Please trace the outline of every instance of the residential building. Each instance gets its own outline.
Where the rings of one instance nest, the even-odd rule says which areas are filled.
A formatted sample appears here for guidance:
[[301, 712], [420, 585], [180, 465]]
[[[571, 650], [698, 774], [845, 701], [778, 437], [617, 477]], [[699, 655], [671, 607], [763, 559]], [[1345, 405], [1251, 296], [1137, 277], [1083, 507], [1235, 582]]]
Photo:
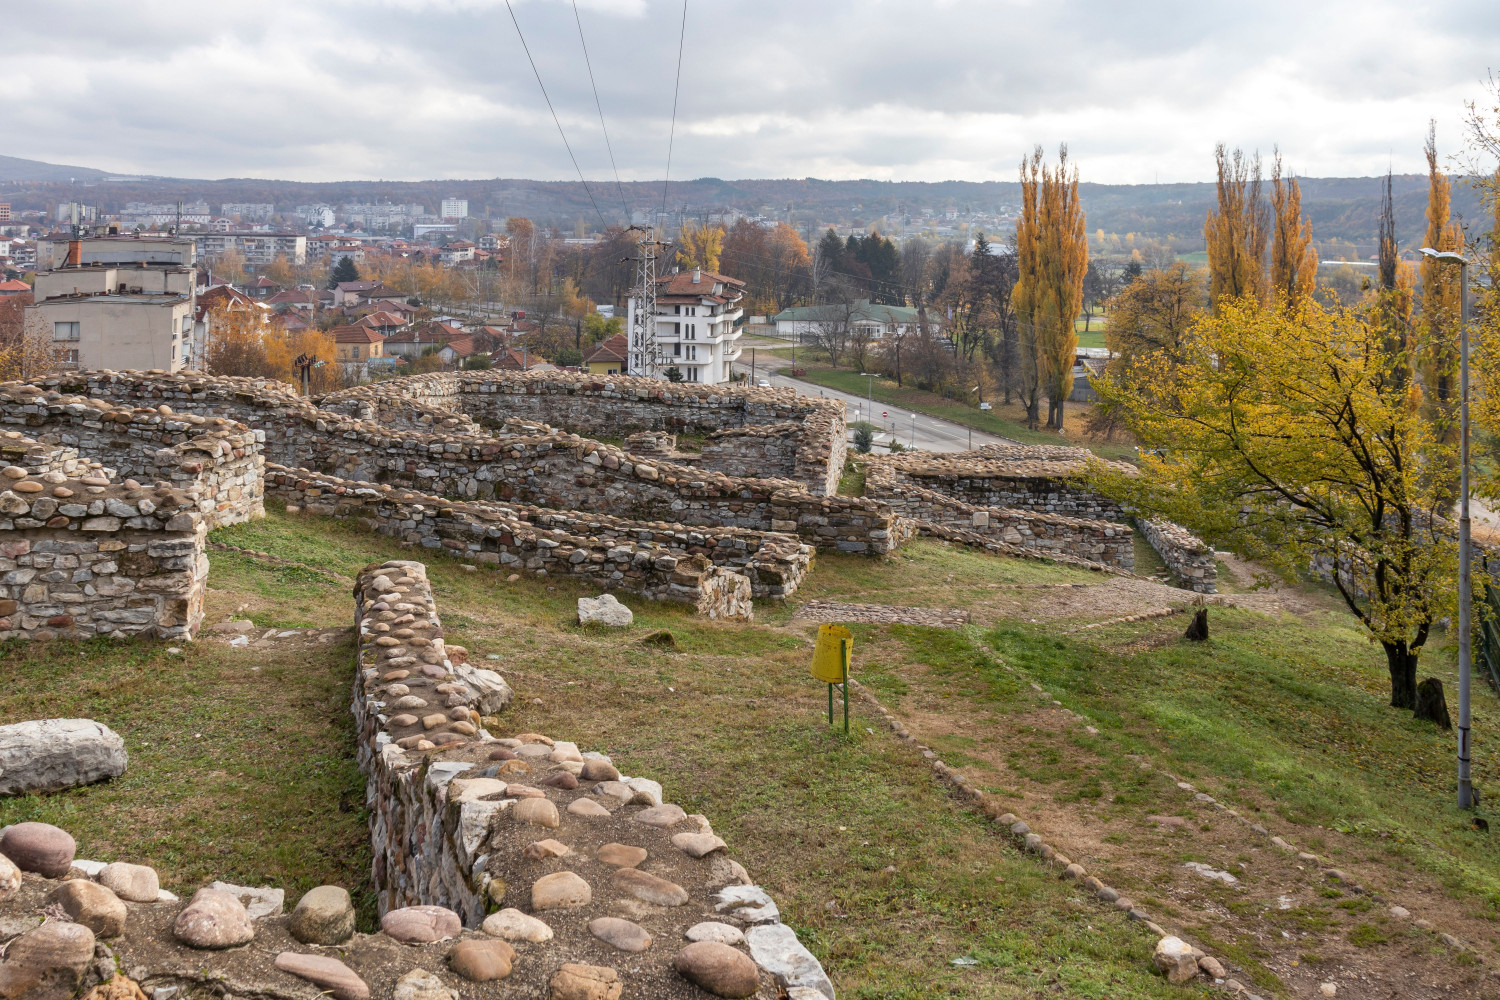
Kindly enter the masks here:
[[441, 262], [446, 265], [450, 265], [475, 259], [476, 244], [463, 240], [457, 240], [447, 244], [440, 250], [439, 257]]
[[264, 222], [269, 221], [275, 216], [275, 205], [270, 203], [225, 203], [220, 206], [222, 216], [238, 216], [243, 222]]
[[393, 334], [385, 340], [384, 352], [388, 356], [396, 356], [410, 359], [420, 357], [428, 352], [441, 347], [464, 335], [463, 331], [439, 322], [434, 321]]
[[357, 321], [356, 325], [366, 327], [377, 332], [383, 337], [389, 336], [398, 332], [407, 325], [407, 320], [402, 316], [384, 310], [380, 310], [363, 317]]
[[11, 208], [9, 203], [0, 203], [0, 223], [7, 223], [11, 221]]
[[0, 298], [7, 298], [19, 295], [29, 295], [32, 291], [32, 287], [24, 282], [17, 280], [4, 280], [0, 282]]
[[348, 258], [357, 264], [363, 262], [365, 255], [365, 244], [359, 240], [344, 236], [332, 234], [318, 235], [307, 239], [307, 255], [309, 260], [318, 261], [326, 261], [334, 267], [344, 258]]
[[248, 265], [263, 266], [282, 258], [294, 266], [307, 263], [307, 239], [305, 235], [287, 232], [253, 232], [241, 230], [227, 233], [209, 232], [196, 234], [192, 237], [197, 243], [200, 255], [211, 258], [234, 252], [239, 254]]
[[[919, 310], [910, 307], [873, 304], [867, 299], [860, 299], [850, 303], [837, 303], [784, 309], [773, 317], [779, 336], [811, 339], [847, 327], [850, 337], [861, 337], [866, 341], [880, 341], [892, 335], [903, 335], [917, 333], [920, 322]], [[929, 315], [929, 322], [935, 329], [938, 325], [937, 318]]]
[[[740, 356], [740, 330], [736, 324], [743, 316], [744, 281], [698, 269], [674, 272], [657, 278], [655, 332], [658, 355], [656, 377], [664, 378], [663, 371], [675, 366], [687, 382], [717, 384], [730, 381], [732, 363]], [[652, 369], [642, 345], [631, 342], [627, 366], [631, 373], [646, 374]], [[632, 296], [628, 307], [627, 329], [633, 338], [640, 298]]]
[[443, 219], [463, 219], [468, 217], [468, 203], [467, 199], [451, 198], [445, 198], [441, 200], [440, 214]]
[[333, 289], [333, 303], [335, 307], [355, 306], [366, 300], [365, 296], [371, 292], [384, 287], [379, 280], [358, 280], [336, 283]]
[[382, 357], [385, 338], [379, 332], [358, 324], [334, 327], [330, 332], [335, 342], [337, 360], [344, 363], [360, 364], [374, 358]]
[[245, 293], [252, 298], [259, 300], [268, 300], [282, 291], [282, 286], [262, 274], [244, 287]]
[[191, 366], [200, 353], [195, 318], [197, 308], [195, 247], [191, 239], [108, 236], [89, 239], [60, 240], [55, 238], [39, 241], [34, 304], [27, 309], [28, 319], [35, 318], [51, 331], [53, 341], [71, 367], [128, 370], [160, 369], [178, 371]]
[[628, 350], [627, 338], [623, 335], [616, 335], [605, 340], [584, 355], [584, 367], [590, 374], [621, 375], [628, 374], [627, 362]]

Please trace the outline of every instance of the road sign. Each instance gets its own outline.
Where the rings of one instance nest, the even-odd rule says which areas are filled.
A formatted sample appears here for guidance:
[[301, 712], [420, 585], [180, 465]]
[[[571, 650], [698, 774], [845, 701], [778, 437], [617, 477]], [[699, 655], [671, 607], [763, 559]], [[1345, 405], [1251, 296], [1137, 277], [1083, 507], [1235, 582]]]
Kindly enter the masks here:
[[845, 732], [849, 731], [848, 686], [852, 655], [852, 634], [846, 626], [832, 624], [822, 624], [819, 628], [811, 669], [812, 676], [828, 684], [828, 713], [829, 725], [833, 724], [833, 694], [835, 686], [842, 688]]

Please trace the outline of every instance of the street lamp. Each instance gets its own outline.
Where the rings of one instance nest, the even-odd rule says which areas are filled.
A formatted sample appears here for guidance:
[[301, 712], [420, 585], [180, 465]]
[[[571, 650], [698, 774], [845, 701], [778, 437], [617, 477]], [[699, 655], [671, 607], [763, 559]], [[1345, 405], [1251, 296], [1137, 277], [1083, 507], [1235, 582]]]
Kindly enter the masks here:
[[1476, 804], [1471, 781], [1470, 756], [1471, 588], [1469, 479], [1469, 338], [1468, 327], [1470, 308], [1467, 274], [1469, 263], [1460, 253], [1423, 247], [1421, 253], [1444, 264], [1455, 264], [1459, 267], [1461, 292], [1460, 367], [1460, 413], [1461, 487], [1459, 533], [1459, 698], [1458, 753], [1458, 804], [1461, 809], [1474, 808]]
[[867, 398], [869, 402], [869, 413], [873, 419], [873, 378], [876, 376], [872, 373], [864, 372], [862, 375], [867, 378]]

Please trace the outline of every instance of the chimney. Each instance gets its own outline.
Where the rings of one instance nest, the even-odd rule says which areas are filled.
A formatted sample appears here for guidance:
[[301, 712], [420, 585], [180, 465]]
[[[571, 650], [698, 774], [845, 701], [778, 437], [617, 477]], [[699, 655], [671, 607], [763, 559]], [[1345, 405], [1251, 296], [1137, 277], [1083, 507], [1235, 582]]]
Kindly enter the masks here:
[[82, 240], [69, 240], [66, 266], [81, 266], [82, 248]]
[[694, 268], [692, 283], [696, 284], [701, 283], [701, 268]]

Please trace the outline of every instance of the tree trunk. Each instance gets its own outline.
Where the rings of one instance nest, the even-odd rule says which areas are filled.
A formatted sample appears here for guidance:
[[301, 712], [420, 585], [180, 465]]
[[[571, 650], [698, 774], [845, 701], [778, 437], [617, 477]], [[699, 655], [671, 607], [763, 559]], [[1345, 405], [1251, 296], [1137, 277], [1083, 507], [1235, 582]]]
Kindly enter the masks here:
[[1416, 677], [1418, 652], [1410, 649], [1405, 641], [1396, 643], [1386, 642], [1382, 643], [1387, 657], [1391, 684], [1391, 707], [1410, 709], [1416, 709]]
[[1415, 717], [1433, 722], [1442, 730], [1450, 730], [1452, 725], [1447, 706], [1442, 682], [1436, 678], [1429, 677], [1416, 686]]

